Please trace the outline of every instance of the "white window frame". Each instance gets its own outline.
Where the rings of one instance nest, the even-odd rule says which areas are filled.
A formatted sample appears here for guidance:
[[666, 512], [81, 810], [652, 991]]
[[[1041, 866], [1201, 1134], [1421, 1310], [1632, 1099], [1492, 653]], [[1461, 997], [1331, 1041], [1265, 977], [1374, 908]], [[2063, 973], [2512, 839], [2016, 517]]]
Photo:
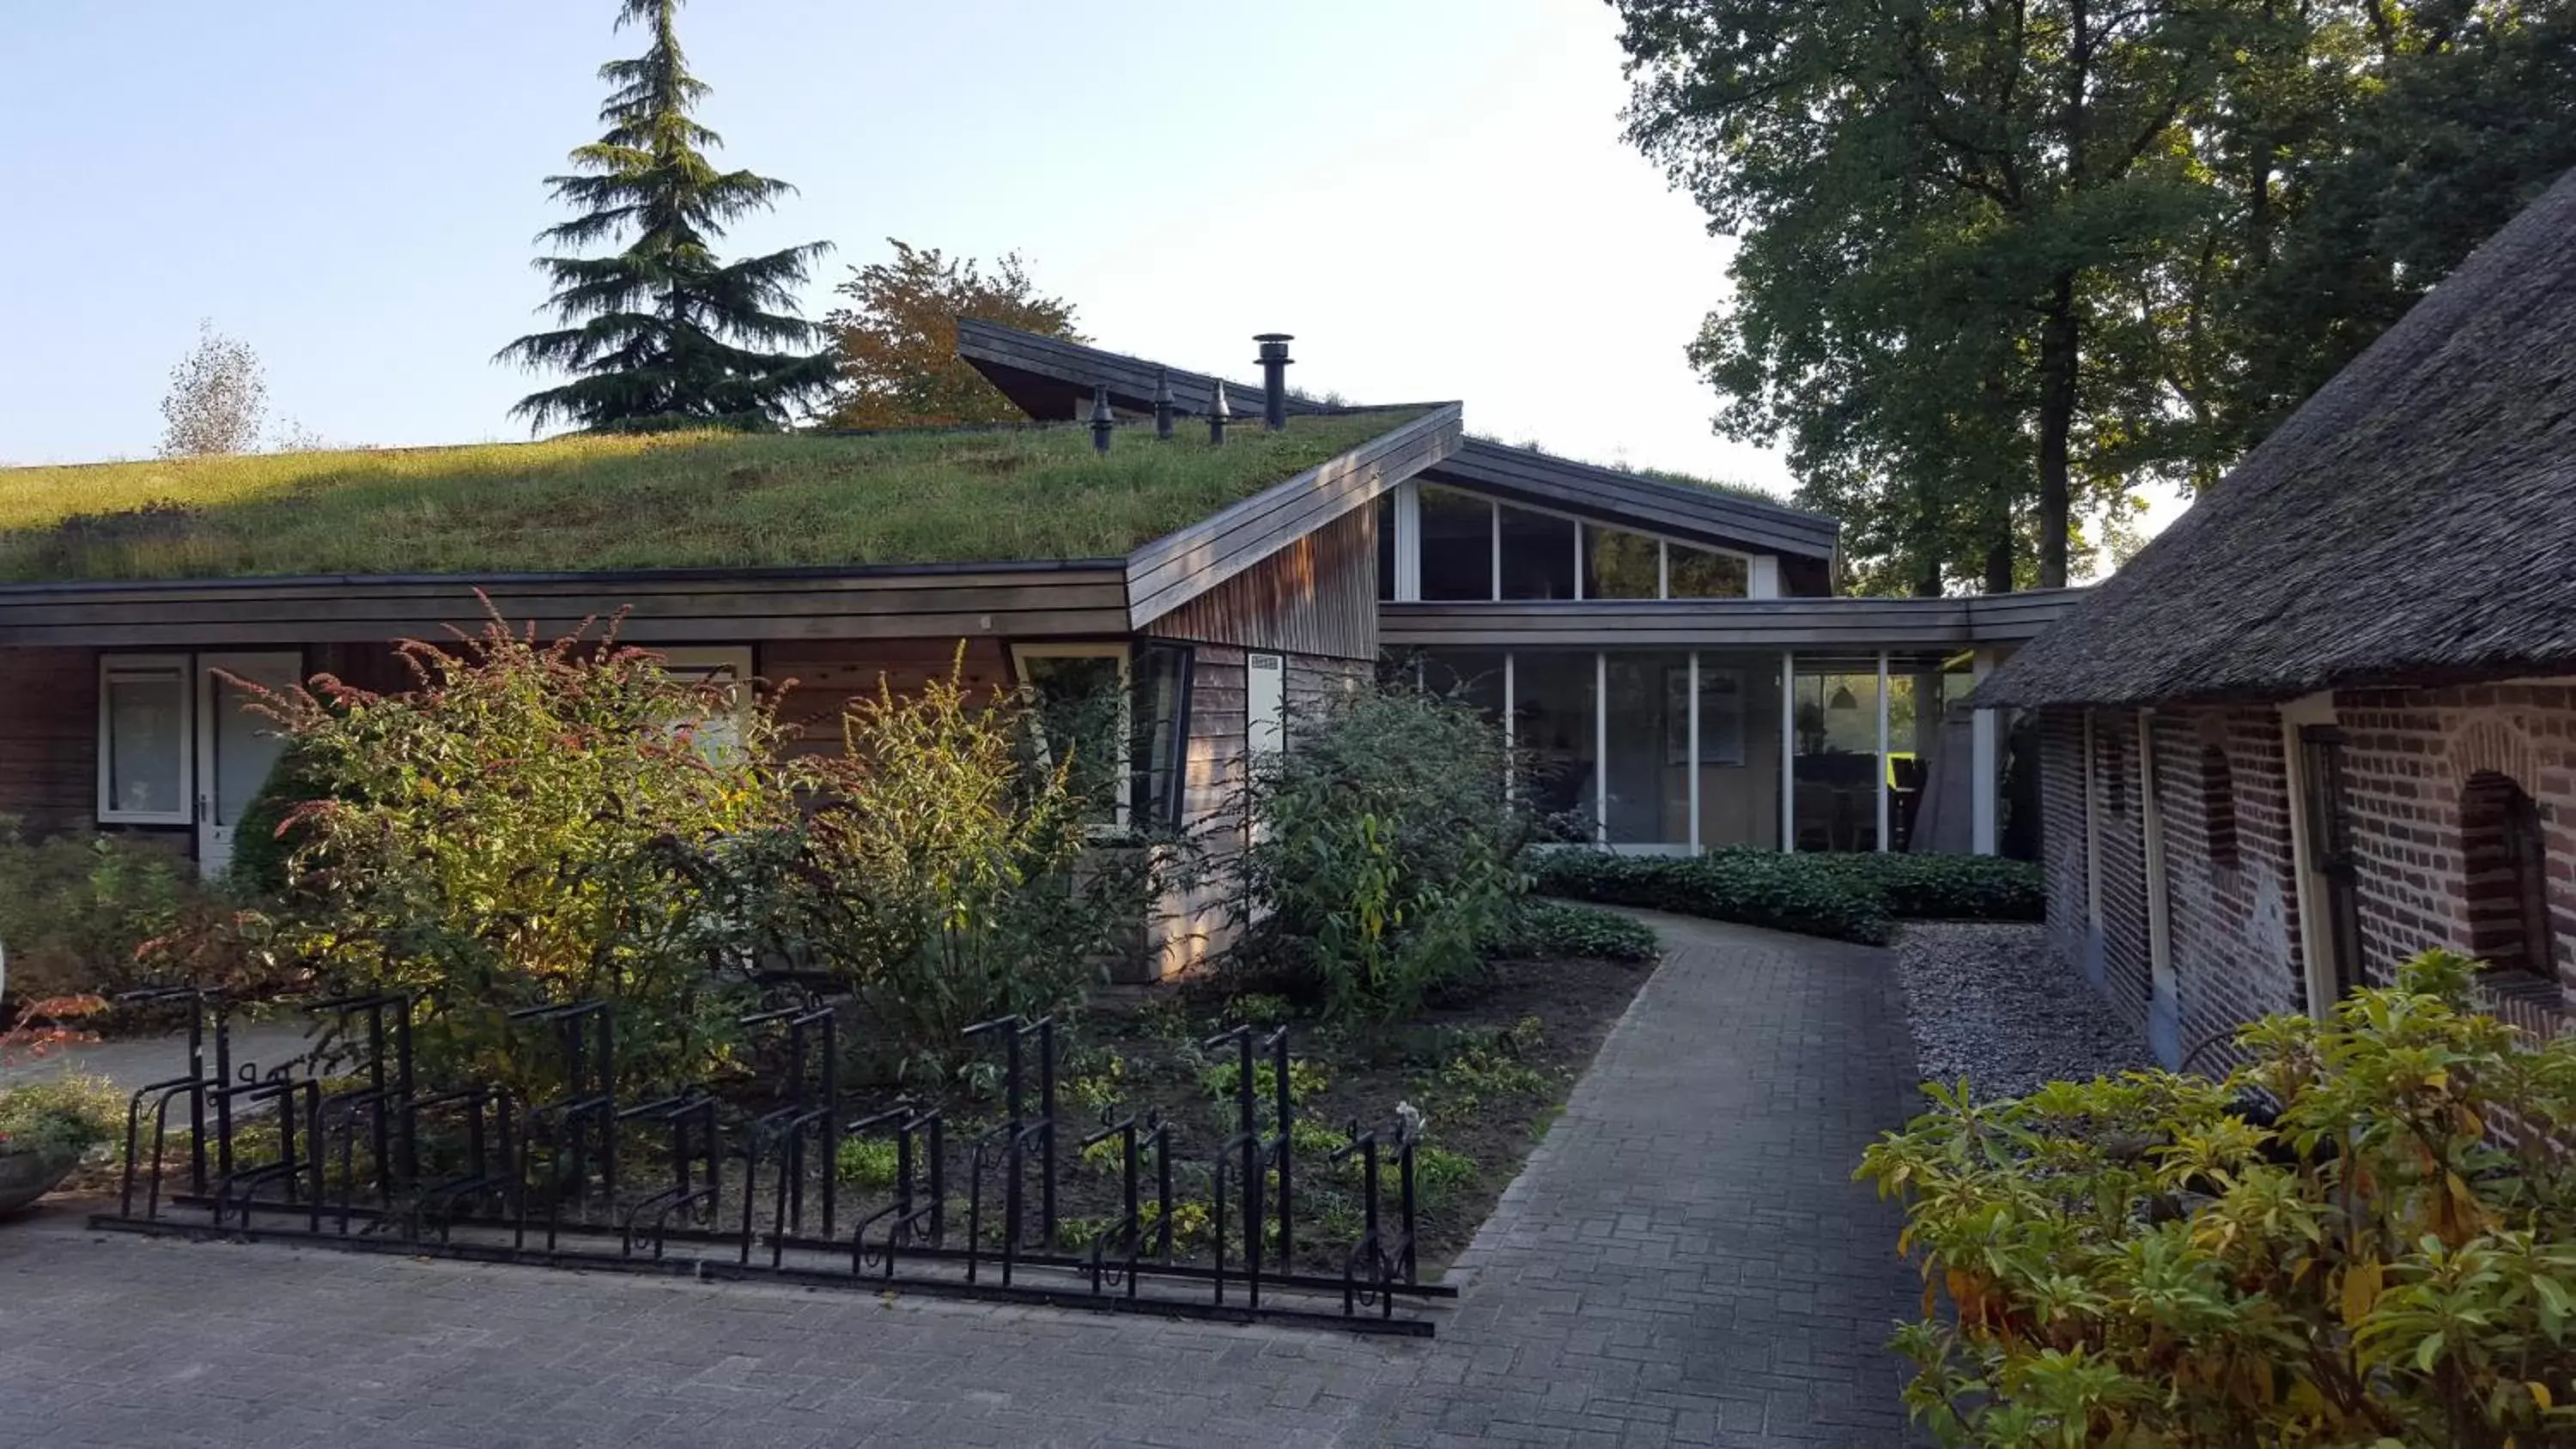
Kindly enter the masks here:
[[[1506, 508], [1574, 523], [1574, 592], [1571, 601], [1584, 601], [1583, 568], [1587, 555], [1587, 530], [1598, 528], [1626, 533], [1652, 540], [1658, 545], [1658, 593], [1655, 599], [1635, 602], [1726, 602], [1695, 597], [1677, 600], [1670, 595], [1669, 552], [1676, 547], [1736, 558], [1746, 564], [1747, 599], [1777, 597], [1779, 576], [1776, 556], [1678, 538], [1650, 530], [1557, 509], [1505, 500], [1453, 482], [1433, 484], [1447, 491], [1485, 499], [1490, 505], [1489, 537], [1491, 550], [1489, 602], [1504, 602], [1499, 514]], [[1395, 488], [1395, 504], [1389, 520], [1395, 532], [1393, 602], [1421, 602], [1420, 480], [1408, 480]]]
[[[1027, 667], [1029, 661], [1041, 659], [1111, 658], [1117, 660], [1120, 713], [1117, 735], [1116, 788], [1114, 799], [1114, 817], [1110, 822], [1085, 825], [1088, 836], [1123, 835], [1130, 827], [1132, 785], [1133, 693], [1133, 650], [1127, 641], [1109, 642], [1025, 643], [1012, 645], [1010, 650], [1015, 682], [1024, 695], [1035, 688]], [[1035, 751], [1042, 767], [1053, 768], [1051, 744], [1042, 728], [1033, 731]]]
[[[102, 653], [99, 657], [97, 696], [96, 820], [103, 824], [190, 826], [196, 823], [195, 695], [194, 656], [186, 653]], [[165, 672], [174, 675], [180, 692], [180, 727], [177, 738], [179, 807], [169, 812], [118, 809], [113, 796], [114, 752], [111, 684], [118, 676]]]

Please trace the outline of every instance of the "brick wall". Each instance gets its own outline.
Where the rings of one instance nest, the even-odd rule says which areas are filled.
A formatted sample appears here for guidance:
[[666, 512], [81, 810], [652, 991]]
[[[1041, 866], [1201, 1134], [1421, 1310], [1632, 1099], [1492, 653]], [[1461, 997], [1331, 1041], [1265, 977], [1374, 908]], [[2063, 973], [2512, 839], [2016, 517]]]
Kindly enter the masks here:
[[[2386, 979], [2396, 962], [2431, 945], [2491, 954], [2519, 904], [2480, 800], [2499, 798], [2498, 780], [2509, 780], [2528, 797], [2545, 866], [2549, 961], [2524, 977], [2496, 976], [2498, 1013], [2539, 1030], [2556, 1030], [2559, 1004], [2576, 1000], [2576, 684], [2524, 680], [2469, 688], [2347, 690], [2333, 701], [2345, 742], [2346, 810], [2356, 845], [2363, 960], [2372, 979]], [[2188, 1051], [2256, 1014], [2306, 1009], [2288, 767], [2280, 711], [2268, 706], [2174, 706], [2153, 714], [2152, 737], [2181, 1048]], [[2095, 711], [2091, 757], [2085, 758], [2083, 711], [2053, 709], [2042, 714], [2043, 800], [2050, 939], [2131, 1020], [2145, 1028], [2152, 977], [2135, 711]], [[2088, 871], [2100, 874], [2101, 920], [2088, 918]], [[2099, 832], [2099, 853], [2086, 858], [2088, 792]], [[2213, 1046], [2194, 1065], [2218, 1066], [2226, 1053]]]

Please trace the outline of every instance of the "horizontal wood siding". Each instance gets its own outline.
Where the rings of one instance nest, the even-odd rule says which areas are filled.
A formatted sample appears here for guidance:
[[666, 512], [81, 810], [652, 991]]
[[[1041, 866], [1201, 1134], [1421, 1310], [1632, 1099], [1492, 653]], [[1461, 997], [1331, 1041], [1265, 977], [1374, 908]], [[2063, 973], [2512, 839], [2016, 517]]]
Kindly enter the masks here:
[[443, 639], [450, 628], [478, 629], [487, 617], [478, 587], [503, 618], [554, 635], [624, 612], [621, 636], [639, 643], [719, 643], [785, 639], [1077, 636], [1127, 631], [1124, 567], [1095, 568], [1005, 568], [770, 575], [689, 572], [619, 578], [577, 575], [488, 578], [332, 578], [0, 587], [0, 645], [70, 643], [123, 647], [248, 646], [289, 639], [311, 642], [365, 642], [402, 637]]
[[94, 821], [97, 795], [97, 702], [99, 686], [97, 650], [66, 648], [0, 649], [0, 813], [17, 817], [31, 833], [42, 834], [89, 826]]
[[1237, 577], [1154, 621], [1147, 631], [1153, 636], [1364, 661], [1376, 657], [1377, 550], [1375, 509], [1360, 508], [1298, 540]]
[[1383, 603], [1378, 606], [1381, 641], [1388, 648], [1457, 647], [1724, 647], [1834, 650], [1940, 648], [2020, 642], [2078, 603], [2079, 591], [2065, 591], [1989, 613], [1974, 606], [1987, 601], [1958, 598], [1829, 598], [1667, 601], [1550, 601], [1479, 603]]
[[1365, 507], [1383, 492], [1454, 452], [1462, 437], [1459, 405], [1445, 403], [1406, 425], [1218, 513], [1196, 525], [1139, 548], [1128, 560], [1129, 609], [1139, 630], [1349, 512]]
[[899, 696], [917, 692], [929, 679], [944, 678], [959, 661], [959, 646], [963, 643], [962, 677], [979, 696], [1014, 682], [1002, 642], [990, 639], [897, 641], [825, 640], [773, 642], [755, 647], [754, 669], [766, 688], [785, 691], [779, 712], [780, 722], [794, 731], [789, 752], [803, 754], [836, 752], [842, 745], [841, 717], [852, 698], [876, 695], [882, 679]]

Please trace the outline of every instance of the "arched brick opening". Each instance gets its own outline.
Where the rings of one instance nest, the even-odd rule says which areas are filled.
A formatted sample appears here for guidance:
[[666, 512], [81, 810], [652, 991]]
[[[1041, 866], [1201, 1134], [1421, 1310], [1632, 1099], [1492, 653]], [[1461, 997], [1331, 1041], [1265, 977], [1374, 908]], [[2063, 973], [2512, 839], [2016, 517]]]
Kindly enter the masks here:
[[2228, 754], [2221, 742], [2205, 739], [2200, 750], [2200, 771], [2207, 853], [2213, 869], [2232, 871], [2238, 867], [2239, 857], [2235, 791]]
[[2511, 777], [2490, 769], [2472, 772], [2463, 789], [2461, 808], [2461, 845], [2471, 952], [2499, 967], [2548, 977], [2555, 973], [2547, 893], [2546, 836], [2533, 800]]

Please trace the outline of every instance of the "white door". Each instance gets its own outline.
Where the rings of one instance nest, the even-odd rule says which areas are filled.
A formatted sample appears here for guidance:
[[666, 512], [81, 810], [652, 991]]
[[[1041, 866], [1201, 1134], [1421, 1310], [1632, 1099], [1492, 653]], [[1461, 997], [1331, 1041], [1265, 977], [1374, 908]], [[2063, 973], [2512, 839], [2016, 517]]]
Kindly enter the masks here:
[[[1246, 726], [1247, 755], [1254, 757], [1277, 753], [1284, 749], [1285, 707], [1284, 658], [1278, 654], [1252, 653], [1247, 655]], [[1257, 820], [1252, 823], [1253, 838], [1258, 841], [1268, 838], [1263, 822]]]
[[272, 720], [245, 707], [249, 695], [227, 675], [274, 689], [288, 689], [301, 682], [302, 658], [298, 652], [200, 654], [196, 660], [197, 840], [200, 870], [209, 877], [222, 874], [229, 866], [236, 827], [242, 811], [263, 784], [285, 744]]

